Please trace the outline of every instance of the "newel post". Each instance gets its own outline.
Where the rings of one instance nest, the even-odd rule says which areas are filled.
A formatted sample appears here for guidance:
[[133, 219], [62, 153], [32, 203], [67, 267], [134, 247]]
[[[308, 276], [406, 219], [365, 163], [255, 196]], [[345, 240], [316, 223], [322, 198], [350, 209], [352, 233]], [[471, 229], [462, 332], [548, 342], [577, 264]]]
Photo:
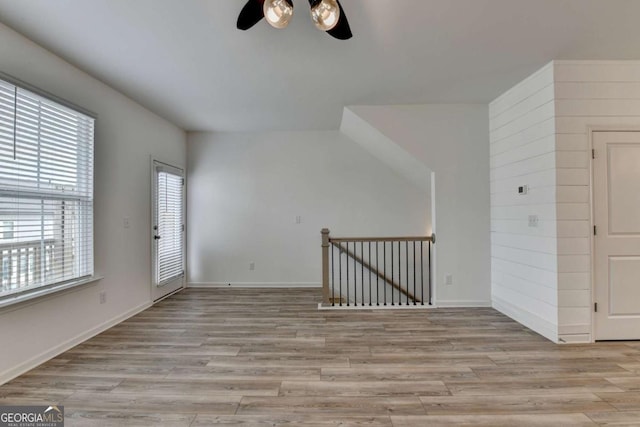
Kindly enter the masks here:
[[322, 243], [322, 276], [323, 298], [323, 303], [329, 304], [330, 300], [329, 283], [329, 246], [330, 248], [329, 235], [330, 231], [326, 228], [321, 229]]

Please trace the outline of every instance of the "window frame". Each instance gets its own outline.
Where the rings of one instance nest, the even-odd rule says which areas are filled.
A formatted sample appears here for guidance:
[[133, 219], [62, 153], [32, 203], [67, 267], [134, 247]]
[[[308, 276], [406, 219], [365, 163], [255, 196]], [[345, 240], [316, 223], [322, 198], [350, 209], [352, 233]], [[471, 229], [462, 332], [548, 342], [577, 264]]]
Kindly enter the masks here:
[[[91, 253], [93, 269], [93, 274], [84, 276], [24, 289], [16, 289], [15, 292], [0, 294], [0, 310], [21, 303], [71, 289], [83, 285], [96, 282], [104, 277], [95, 274], [95, 242], [93, 237], [91, 239]], [[71, 102], [0, 71], [0, 79], [9, 84], [15, 86], [19, 89], [25, 90], [56, 104], [91, 118], [97, 123], [98, 115], [95, 113]], [[91, 236], [96, 236], [94, 232], [95, 226], [94, 215], [95, 195], [91, 199], [90, 228]], [[95, 183], [95, 156], [92, 157], [91, 162], [92, 172], [90, 178], [91, 185], [94, 189]], [[95, 147], [95, 132], [93, 138], [93, 147]], [[26, 197], [32, 197], [37, 196], [27, 194]], [[25, 194], [30, 192], [25, 191]]]

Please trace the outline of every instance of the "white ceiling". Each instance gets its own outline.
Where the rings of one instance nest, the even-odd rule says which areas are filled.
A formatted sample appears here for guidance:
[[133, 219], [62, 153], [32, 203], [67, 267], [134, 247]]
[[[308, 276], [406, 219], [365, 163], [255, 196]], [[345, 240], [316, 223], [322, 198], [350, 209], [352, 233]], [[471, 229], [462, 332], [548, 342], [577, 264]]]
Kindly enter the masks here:
[[0, 0], [0, 20], [4, 23], [187, 130], [337, 129], [343, 106], [358, 104], [486, 103], [552, 59], [640, 59], [640, 0], [342, 0], [355, 37], [349, 41], [337, 41], [312, 26], [306, 0], [294, 0], [296, 11], [292, 24], [285, 30], [274, 30], [263, 21], [247, 32], [235, 30], [235, 22], [244, 0]]

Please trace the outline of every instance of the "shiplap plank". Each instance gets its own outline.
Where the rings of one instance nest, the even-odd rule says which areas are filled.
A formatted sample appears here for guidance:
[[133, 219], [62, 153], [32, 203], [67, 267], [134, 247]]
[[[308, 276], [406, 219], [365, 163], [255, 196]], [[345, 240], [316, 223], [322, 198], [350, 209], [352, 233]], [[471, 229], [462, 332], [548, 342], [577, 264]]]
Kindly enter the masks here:
[[[550, 237], [557, 237], [557, 225], [556, 221], [538, 221], [538, 226], [534, 227], [530, 226], [528, 220], [520, 219], [493, 219], [491, 222], [491, 232], [510, 234], [515, 234]], [[564, 236], [567, 237], [581, 237], [579, 236]]]
[[534, 92], [520, 102], [491, 118], [491, 130], [500, 128], [518, 118], [522, 117], [541, 106], [545, 105], [554, 99], [554, 88], [552, 82]]
[[556, 184], [556, 171], [552, 169], [535, 172], [519, 176], [517, 180], [515, 180], [511, 177], [492, 181], [490, 188], [490, 193], [499, 193], [509, 191], [517, 191], [519, 185], [526, 183], [530, 188], [549, 187], [554, 187]]
[[546, 253], [551, 254], [557, 254], [557, 239], [554, 237], [547, 237], [526, 235], [498, 233], [495, 232], [491, 234], [491, 240], [492, 244], [507, 247]]
[[558, 255], [506, 247], [492, 244], [492, 253], [494, 258], [498, 258], [507, 261], [515, 262], [521, 264], [546, 269], [553, 271], [557, 271], [559, 261], [557, 256]]
[[496, 272], [492, 277], [492, 281], [499, 286], [516, 291], [533, 299], [542, 301], [553, 306], [558, 304], [558, 293], [555, 288], [551, 288], [520, 278], [500, 272]]
[[555, 121], [555, 117], [549, 117], [549, 118], [528, 128], [522, 130], [512, 135], [499, 139], [496, 138], [494, 133], [490, 133], [490, 155], [492, 156], [519, 146], [528, 144], [549, 136], [555, 135], [556, 130]]
[[512, 149], [502, 152], [490, 157], [490, 166], [493, 168], [502, 166], [511, 163], [535, 157], [555, 151], [555, 135], [550, 135], [524, 145], [517, 146]]
[[576, 272], [572, 273], [558, 273], [558, 289], [563, 290], [584, 289], [589, 290], [591, 289], [591, 277], [590, 272]]
[[490, 117], [492, 118], [515, 105], [521, 102], [543, 88], [554, 83], [554, 66], [552, 62], [548, 64], [501, 95], [489, 104]]

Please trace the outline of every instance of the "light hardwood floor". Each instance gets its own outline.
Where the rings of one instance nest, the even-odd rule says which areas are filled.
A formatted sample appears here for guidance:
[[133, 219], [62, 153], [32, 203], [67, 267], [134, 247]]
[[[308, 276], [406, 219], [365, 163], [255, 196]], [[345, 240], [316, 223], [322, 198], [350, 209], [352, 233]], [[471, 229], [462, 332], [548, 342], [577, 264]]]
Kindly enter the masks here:
[[297, 426], [433, 426], [448, 425], [525, 426], [640, 425], [640, 342], [625, 342], [557, 346], [492, 309], [437, 309], [425, 311], [317, 311], [321, 290], [188, 289], [0, 387], [0, 404], [64, 404], [68, 426], [206, 426], [214, 424], [262, 426], [286, 425]]

